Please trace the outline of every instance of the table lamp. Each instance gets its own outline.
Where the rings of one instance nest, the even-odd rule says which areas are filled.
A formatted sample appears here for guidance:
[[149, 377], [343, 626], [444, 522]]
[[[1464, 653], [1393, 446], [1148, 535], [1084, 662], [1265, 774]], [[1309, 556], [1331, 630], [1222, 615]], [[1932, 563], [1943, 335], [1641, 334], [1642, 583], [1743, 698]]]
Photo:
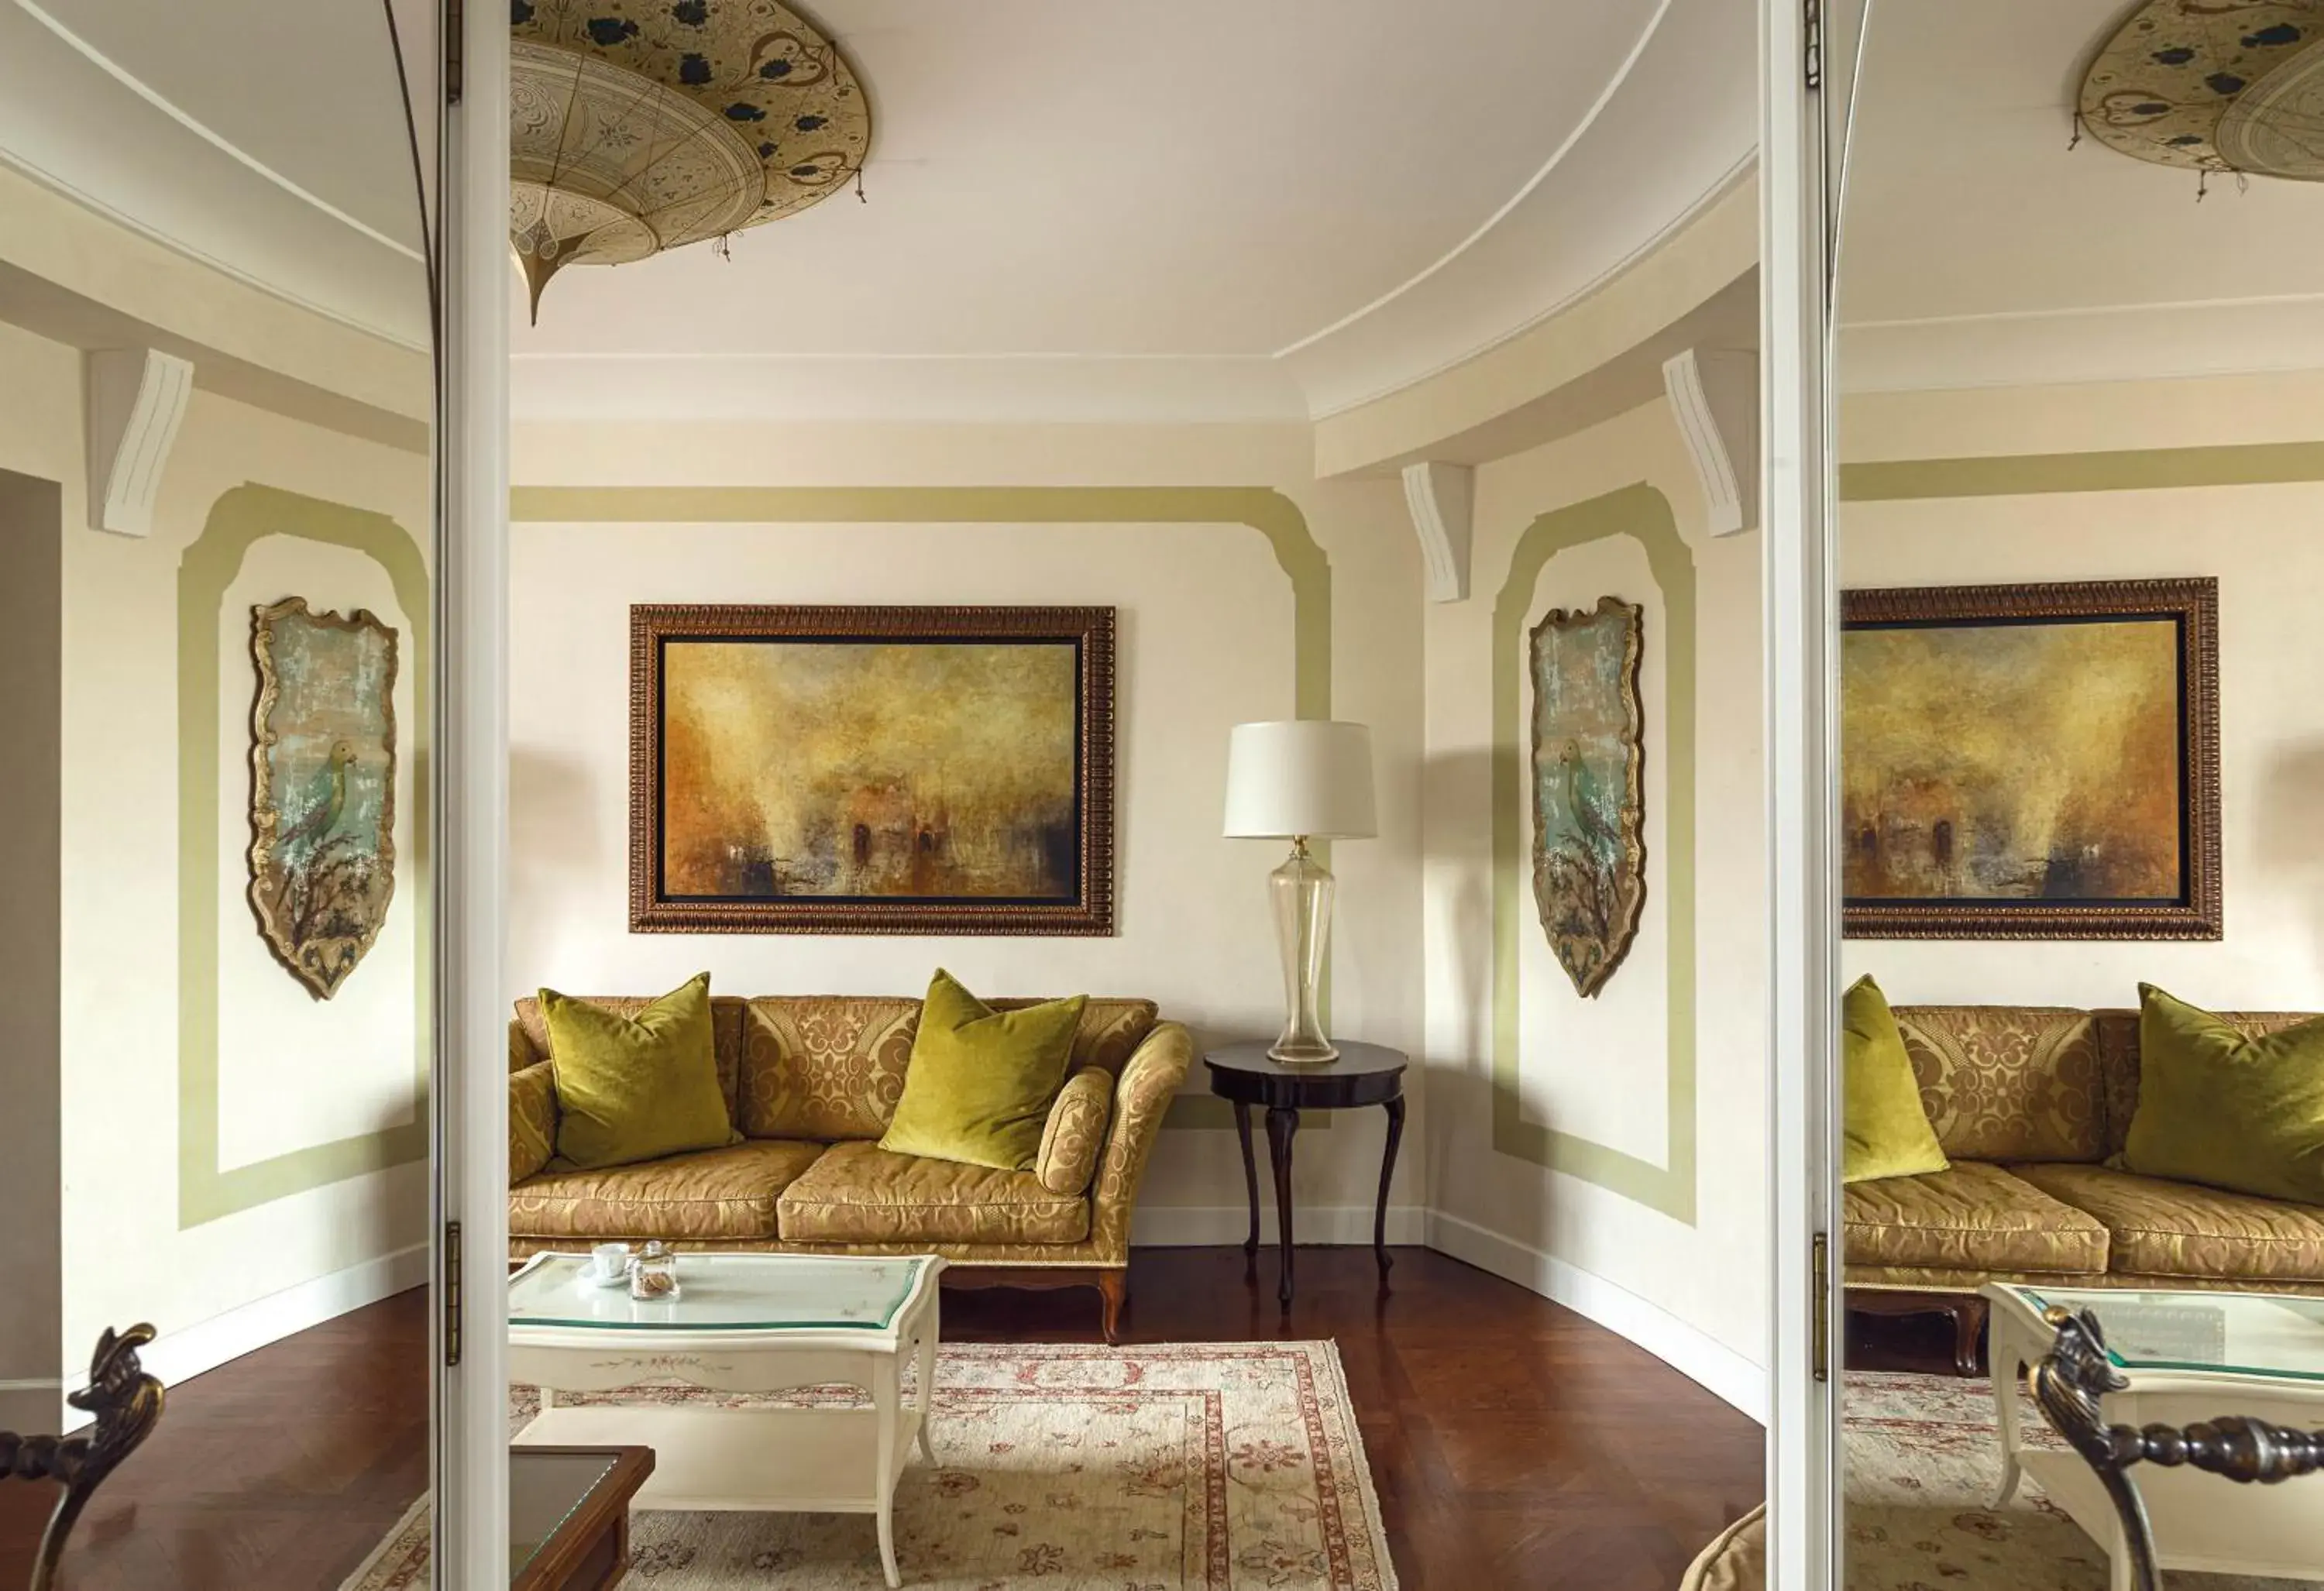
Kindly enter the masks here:
[[1324, 963], [1335, 884], [1332, 874], [1308, 852], [1310, 839], [1370, 838], [1377, 834], [1370, 728], [1356, 722], [1302, 720], [1236, 724], [1231, 732], [1223, 831], [1226, 837], [1290, 839], [1294, 847], [1288, 859], [1269, 876], [1269, 889], [1281, 954], [1287, 1010], [1285, 1026], [1268, 1053], [1286, 1063], [1322, 1063], [1336, 1059], [1339, 1053], [1323, 1031], [1318, 1007], [1318, 986]]

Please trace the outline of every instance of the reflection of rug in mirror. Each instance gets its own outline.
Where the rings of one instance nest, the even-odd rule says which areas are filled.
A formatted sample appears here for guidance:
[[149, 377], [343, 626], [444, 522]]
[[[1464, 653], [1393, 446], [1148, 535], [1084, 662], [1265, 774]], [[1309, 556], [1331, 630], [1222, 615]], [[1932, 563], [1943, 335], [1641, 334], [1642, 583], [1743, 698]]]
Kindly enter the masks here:
[[[980, 1591], [988, 1586], [1139, 1586], [1144, 1591], [1395, 1591], [1369, 1469], [1336, 1352], [1328, 1342], [1121, 1347], [962, 1345], [941, 1349], [932, 1438], [939, 1463], [933, 1470], [916, 1457], [899, 1482], [895, 1501], [898, 1557], [908, 1585], [933, 1591]], [[633, 1518], [633, 1576], [657, 1591], [782, 1586], [788, 1591], [870, 1591], [883, 1585], [870, 1516], [641, 1512]], [[427, 1515], [420, 1511], [342, 1591], [404, 1591], [428, 1584]], [[858, 1394], [838, 1388], [761, 1397], [641, 1387], [613, 1394], [559, 1393], [560, 1404], [645, 1401], [699, 1402], [722, 1407], [845, 1404]], [[539, 1408], [533, 1388], [512, 1389], [512, 1426], [521, 1430]]]
[[[1848, 1584], [1849, 1591], [1924, 1591], [1938, 1586], [1970, 1591], [2102, 1591], [2109, 1585], [2105, 1553], [2028, 1478], [2003, 1510], [1987, 1507], [2001, 1475], [1993, 1394], [1987, 1380], [1898, 1374], [1849, 1374], [1845, 1404]], [[2315, 1591], [2324, 1580], [2305, 1582], [2167, 1571], [2168, 1591]], [[2020, 1423], [2028, 1446], [2063, 1448], [2020, 1389]], [[2318, 1487], [2318, 1504], [2324, 1507], [2324, 1476], [2302, 1483]]]

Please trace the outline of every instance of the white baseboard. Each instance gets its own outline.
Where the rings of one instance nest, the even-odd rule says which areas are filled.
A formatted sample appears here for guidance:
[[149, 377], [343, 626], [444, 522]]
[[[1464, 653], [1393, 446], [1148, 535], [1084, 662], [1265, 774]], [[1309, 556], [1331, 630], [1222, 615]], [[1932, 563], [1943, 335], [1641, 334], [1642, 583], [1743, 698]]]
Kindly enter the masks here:
[[[1138, 1246], [1239, 1246], [1248, 1238], [1249, 1219], [1248, 1206], [1140, 1206], [1133, 1210], [1131, 1243]], [[1356, 1206], [1296, 1207], [1294, 1213], [1295, 1237], [1301, 1243], [1370, 1246], [1373, 1237], [1375, 1209], [1371, 1205]], [[1386, 1236], [1391, 1245], [1413, 1246], [1425, 1242], [1427, 1212], [1419, 1206], [1390, 1206], [1387, 1211]], [[1272, 1207], [1261, 1208], [1261, 1242], [1275, 1242], [1276, 1219]]]
[[[139, 1354], [142, 1365], [171, 1388], [269, 1344], [429, 1281], [429, 1250], [424, 1243], [309, 1280], [186, 1328], [164, 1333]], [[69, 1390], [78, 1390], [87, 1381], [85, 1370], [71, 1380]], [[75, 1425], [88, 1423], [77, 1411], [72, 1415]]]
[[63, 1406], [64, 1387], [60, 1378], [0, 1379], [0, 1430], [33, 1433], [46, 1433], [55, 1428]]
[[1767, 1421], [1766, 1376], [1762, 1367], [1655, 1304], [1599, 1275], [1440, 1210], [1430, 1210], [1427, 1222], [1427, 1246], [1550, 1298], [1643, 1347], [1763, 1425]]

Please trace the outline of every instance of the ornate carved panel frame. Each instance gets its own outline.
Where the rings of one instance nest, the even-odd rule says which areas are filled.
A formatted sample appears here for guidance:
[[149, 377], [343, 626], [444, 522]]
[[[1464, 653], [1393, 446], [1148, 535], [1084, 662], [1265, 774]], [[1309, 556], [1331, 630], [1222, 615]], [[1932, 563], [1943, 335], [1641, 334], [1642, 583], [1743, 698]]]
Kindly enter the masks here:
[[[630, 915], [632, 932], [1097, 936], [1114, 933], [1114, 772], [1115, 610], [1109, 607], [880, 607], [641, 604], [632, 607]], [[831, 894], [679, 894], [667, 887], [667, 652], [673, 642], [1069, 645], [1074, 659], [1074, 751], [1071, 888], [1056, 897]]]
[[[1607, 594], [1591, 610], [1551, 609], [1529, 634], [1529, 661], [1536, 688], [1532, 724], [1533, 882], [1538, 915], [1554, 953], [1581, 997], [1593, 998], [1621, 964], [1635, 939], [1646, 894], [1646, 849], [1643, 839], [1644, 722], [1638, 680], [1643, 651], [1643, 607]], [[1619, 648], [1611, 669], [1598, 670], [1596, 700], [1579, 703], [1576, 713], [1560, 721], [1543, 685], [1546, 654], [1569, 640]], [[1611, 757], [1592, 771], [1584, 741], [1611, 742]], [[1552, 837], [1550, 785], [1557, 782], [1561, 832]], [[1613, 790], [1600, 789], [1611, 773]]]
[[2178, 688], [2179, 885], [2172, 899], [1950, 897], [1914, 899], [1849, 896], [1843, 900], [1844, 936], [1854, 938], [2127, 940], [2216, 940], [2223, 937], [2219, 759], [2217, 581], [2200, 578], [1853, 590], [1842, 593], [1842, 630], [1988, 627], [2089, 623], [2111, 620], [2153, 620], [2175, 626]]
[[[397, 741], [393, 694], [399, 666], [398, 632], [366, 610], [318, 613], [296, 596], [253, 609], [252, 656], [259, 684], [253, 716], [250, 877], [247, 896], [266, 942], [282, 965], [318, 999], [328, 999], [367, 954], [384, 924], [394, 894]], [[376, 648], [372, 702], [343, 700], [336, 706], [316, 711], [316, 693], [302, 681], [286, 682], [283, 672], [310, 659], [282, 654], [292, 631], [302, 626], [313, 632], [345, 634], [355, 646]], [[286, 694], [313, 715], [297, 722], [281, 722]], [[301, 772], [278, 762], [303, 755], [311, 766]], [[318, 760], [312, 756], [317, 741], [328, 738], [329, 750]]]

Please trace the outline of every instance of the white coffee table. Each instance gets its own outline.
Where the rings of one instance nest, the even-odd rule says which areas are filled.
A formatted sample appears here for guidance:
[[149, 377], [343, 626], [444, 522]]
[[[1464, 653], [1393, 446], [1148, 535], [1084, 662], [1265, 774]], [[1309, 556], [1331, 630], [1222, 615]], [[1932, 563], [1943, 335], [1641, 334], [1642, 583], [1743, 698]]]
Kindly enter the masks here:
[[[2091, 1467], [2073, 1452], [2021, 1448], [2016, 1385], [2021, 1373], [2048, 1355], [2055, 1336], [2041, 1317], [2050, 1305], [2097, 1314], [2111, 1362], [2130, 1385], [2103, 1401], [2110, 1423], [2183, 1425], [2231, 1413], [2306, 1429], [2324, 1421], [2324, 1300], [2252, 1292], [2070, 1289], [1995, 1283], [1981, 1290], [1991, 1304], [1990, 1362], [2003, 1452], [2003, 1476], [1994, 1506], [2007, 1503], [2023, 1471], [2108, 1553], [2115, 1591], [2131, 1586], [2128, 1553], [2117, 1518]], [[2163, 1569], [2306, 1580], [2324, 1579], [2324, 1482], [2312, 1478], [2276, 1485], [2238, 1485], [2200, 1472], [2142, 1465], [2130, 1473], [2147, 1508], [2159, 1564]]]
[[[513, 1439], [521, 1444], [578, 1446], [645, 1445], [655, 1450], [655, 1471], [634, 1500], [640, 1509], [872, 1513], [888, 1586], [901, 1586], [893, 1544], [892, 1492], [915, 1440], [933, 1465], [927, 1424], [939, 1332], [937, 1278], [941, 1258], [686, 1253], [678, 1259], [680, 1297], [648, 1303], [586, 1280], [587, 1255], [541, 1254], [510, 1277], [509, 1378], [541, 1388], [541, 1415]], [[691, 1404], [558, 1405], [555, 1393], [610, 1391], [650, 1381], [673, 1381], [719, 1392], [766, 1393], [825, 1384], [857, 1385], [871, 1393], [872, 1408], [721, 1408]], [[917, 1395], [909, 1407], [899, 1397], [899, 1359], [917, 1355]]]

